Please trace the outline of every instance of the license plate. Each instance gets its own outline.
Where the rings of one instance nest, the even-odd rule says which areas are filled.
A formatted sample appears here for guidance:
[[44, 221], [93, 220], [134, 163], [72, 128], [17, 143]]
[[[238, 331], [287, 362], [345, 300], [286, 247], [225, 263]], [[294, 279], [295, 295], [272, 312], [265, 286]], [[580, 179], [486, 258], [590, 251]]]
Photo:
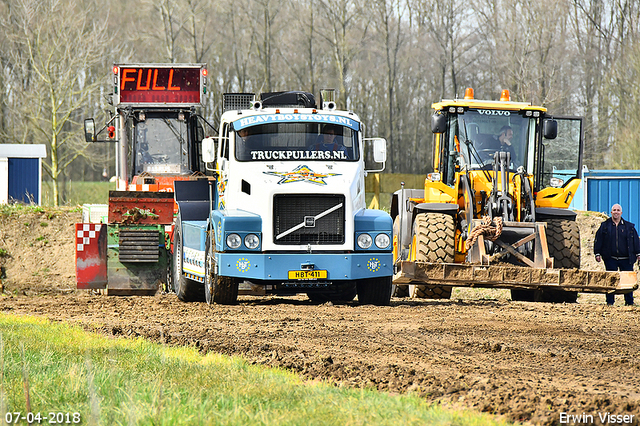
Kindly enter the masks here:
[[288, 271], [288, 278], [294, 280], [322, 279], [326, 279], [328, 276], [327, 270], [299, 270], [295, 271]]

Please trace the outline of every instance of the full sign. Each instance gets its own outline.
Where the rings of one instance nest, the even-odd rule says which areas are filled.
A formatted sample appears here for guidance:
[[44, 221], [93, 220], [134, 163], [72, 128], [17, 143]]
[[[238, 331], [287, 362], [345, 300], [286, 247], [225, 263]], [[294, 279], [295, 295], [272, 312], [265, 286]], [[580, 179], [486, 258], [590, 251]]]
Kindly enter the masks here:
[[134, 105], [138, 104], [155, 105], [174, 105], [197, 104], [201, 103], [203, 75], [203, 67], [164, 67], [142, 66], [119, 66], [117, 70], [117, 84], [116, 95], [119, 100], [118, 104], [125, 104]]

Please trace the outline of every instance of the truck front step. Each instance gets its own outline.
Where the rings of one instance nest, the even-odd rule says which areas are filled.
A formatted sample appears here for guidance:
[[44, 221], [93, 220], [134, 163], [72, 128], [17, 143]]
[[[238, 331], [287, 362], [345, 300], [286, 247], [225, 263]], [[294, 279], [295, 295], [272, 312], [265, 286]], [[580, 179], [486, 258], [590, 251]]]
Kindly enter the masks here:
[[401, 261], [396, 265], [397, 271], [394, 277], [394, 284], [400, 285], [417, 283], [435, 285], [445, 285], [464, 287], [472, 287], [518, 289], [550, 289], [597, 293], [624, 293], [638, 289], [637, 272], [616, 272], [590, 271], [567, 269], [532, 268], [504, 265], [478, 265], [443, 263], [432, 263]]

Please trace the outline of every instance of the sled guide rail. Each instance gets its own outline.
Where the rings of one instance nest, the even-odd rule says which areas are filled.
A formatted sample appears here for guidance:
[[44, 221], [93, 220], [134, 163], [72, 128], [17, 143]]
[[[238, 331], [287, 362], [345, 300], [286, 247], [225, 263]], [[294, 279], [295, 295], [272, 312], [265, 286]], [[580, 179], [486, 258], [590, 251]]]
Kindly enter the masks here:
[[508, 265], [482, 265], [443, 263], [434, 263], [401, 261], [396, 264], [396, 272], [393, 280], [396, 285], [421, 284], [466, 287], [517, 289], [558, 289], [592, 293], [626, 293], [638, 288], [636, 272], [617, 272], [589, 271], [573, 269], [555, 269], [547, 268], [539, 269]]

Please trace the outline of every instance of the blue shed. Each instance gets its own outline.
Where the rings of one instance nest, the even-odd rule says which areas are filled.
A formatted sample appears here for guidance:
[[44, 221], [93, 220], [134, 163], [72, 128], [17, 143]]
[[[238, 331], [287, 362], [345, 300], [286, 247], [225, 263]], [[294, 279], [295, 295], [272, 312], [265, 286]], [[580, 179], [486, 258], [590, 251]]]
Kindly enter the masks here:
[[46, 158], [46, 146], [41, 144], [0, 144], [0, 204], [6, 204], [10, 202], [18, 202], [40, 204], [41, 200], [42, 164], [41, 164], [42, 158]]
[[622, 206], [623, 217], [640, 227], [640, 170], [592, 170], [584, 172], [584, 177], [583, 184], [585, 187], [586, 210], [602, 212], [610, 216], [611, 206], [616, 203]]

